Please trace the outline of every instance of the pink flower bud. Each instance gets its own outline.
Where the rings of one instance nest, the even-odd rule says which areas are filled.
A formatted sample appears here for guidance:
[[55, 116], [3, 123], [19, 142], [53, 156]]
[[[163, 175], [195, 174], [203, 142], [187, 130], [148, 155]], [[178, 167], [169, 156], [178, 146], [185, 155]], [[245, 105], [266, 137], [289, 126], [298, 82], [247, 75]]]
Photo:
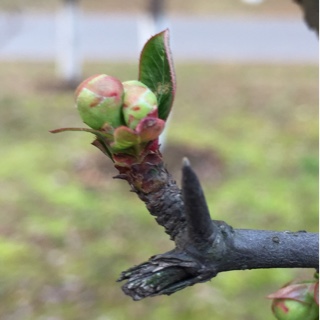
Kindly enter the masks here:
[[76, 104], [83, 122], [93, 129], [100, 129], [104, 126], [110, 126], [115, 128], [123, 124], [122, 121], [122, 111], [123, 93], [124, 93], [122, 84], [118, 79], [104, 74], [92, 76], [82, 82], [75, 91], [75, 98]]

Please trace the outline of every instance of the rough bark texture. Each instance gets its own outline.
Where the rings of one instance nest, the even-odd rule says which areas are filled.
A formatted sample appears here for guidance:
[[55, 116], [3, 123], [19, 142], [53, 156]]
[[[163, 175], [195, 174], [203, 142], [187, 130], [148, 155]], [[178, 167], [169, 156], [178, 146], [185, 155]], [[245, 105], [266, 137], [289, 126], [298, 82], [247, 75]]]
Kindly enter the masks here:
[[156, 217], [157, 223], [165, 228], [165, 232], [170, 235], [170, 239], [176, 241], [180, 232], [186, 228], [186, 220], [184, 212], [184, 206], [181, 193], [176, 183], [172, 177], [166, 169], [163, 166], [161, 169], [161, 174], [166, 177], [166, 182], [163, 187], [155, 192], [146, 194], [141, 191], [136, 191], [140, 199], [145, 202], [147, 208], [152, 215]]
[[169, 235], [171, 240], [179, 242], [178, 237], [186, 227], [186, 221], [184, 211], [184, 207], [181, 192], [172, 176], [165, 167], [163, 162], [161, 153], [158, 151], [152, 153], [145, 157], [143, 162], [135, 164], [129, 167], [117, 167], [120, 173], [121, 174], [114, 178], [120, 178], [128, 181], [132, 189], [145, 204], [151, 215], [155, 216], [157, 223], [165, 228], [165, 232]]
[[122, 177], [128, 181], [141, 200], [145, 202], [148, 209], [152, 215], [156, 216], [156, 221], [165, 228], [171, 239], [175, 241], [176, 248], [169, 252], [151, 257], [149, 261], [123, 272], [118, 281], [126, 281], [122, 288], [124, 292], [135, 300], [162, 294], [171, 294], [188, 286], [209, 280], [220, 272], [235, 270], [270, 268], [318, 268], [318, 235], [314, 233], [300, 232], [234, 229], [223, 221], [211, 220], [202, 189], [199, 181], [188, 161], [184, 160], [183, 168], [182, 191], [180, 191], [173, 179], [162, 163], [160, 153], [157, 164], [147, 163], [135, 165], [133, 170], [128, 170]]
[[123, 272], [119, 281], [128, 280], [122, 290], [136, 301], [147, 297], [165, 294], [169, 295], [188, 286], [209, 280], [214, 277], [220, 272], [235, 270], [270, 268], [318, 268], [318, 234], [302, 232], [278, 232], [274, 231], [233, 229], [224, 225], [220, 225], [221, 236], [218, 241], [213, 242], [205, 251], [199, 250], [191, 243], [187, 244], [183, 250], [176, 249], [167, 253], [153, 257], [147, 262]]

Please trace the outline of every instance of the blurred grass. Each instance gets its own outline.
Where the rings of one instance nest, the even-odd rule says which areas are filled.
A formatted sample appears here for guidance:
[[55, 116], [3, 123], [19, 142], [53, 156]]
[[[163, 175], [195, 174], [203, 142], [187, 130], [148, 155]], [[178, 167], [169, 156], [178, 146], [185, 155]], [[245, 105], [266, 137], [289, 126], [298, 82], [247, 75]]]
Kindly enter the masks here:
[[[250, 320], [271, 320], [270, 302], [263, 298], [296, 276], [307, 277], [313, 273], [309, 270], [265, 270], [229, 272], [218, 276], [209, 283], [196, 285], [170, 297], [158, 297], [134, 303], [120, 291], [120, 285], [115, 282], [120, 272], [133, 265], [144, 261], [152, 255], [171, 249], [172, 245], [142, 204], [123, 181], [111, 180], [116, 172], [99, 151], [91, 146], [92, 136], [80, 133], [49, 134], [47, 130], [68, 126], [83, 126], [73, 106], [73, 90], [64, 90], [54, 77], [53, 64], [28, 64], [16, 63], [1, 63], [0, 122], [1, 144], [0, 173], [0, 258], [0, 318], [5, 320], [62, 319], [98, 319], [179, 319], [190, 320], [200, 318]], [[176, 65], [178, 88], [174, 110], [167, 133], [167, 151], [164, 158], [179, 168], [183, 151], [194, 157], [193, 164], [203, 183], [213, 219], [222, 219], [238, 228], [318, 231], [318, 71], [316, 66], [234, 65], [213, 65]], [[86, 64], [84, 77], [96, 73], [105, 72], [125, 80], [136, 78], [137, 66], [121, 64]], [[179, 172], [172, 171], [179, 179]]]

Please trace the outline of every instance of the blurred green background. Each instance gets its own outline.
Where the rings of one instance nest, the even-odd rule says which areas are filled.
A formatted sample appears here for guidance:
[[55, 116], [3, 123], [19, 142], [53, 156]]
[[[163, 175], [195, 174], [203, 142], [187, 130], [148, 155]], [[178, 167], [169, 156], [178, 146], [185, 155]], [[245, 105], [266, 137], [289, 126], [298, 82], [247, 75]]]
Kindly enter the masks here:
[[[0, 62], [0, 130], [1, 134], [0, 183], [0, 319], [16, 320], [61, 320], [182, 319], [186, 320], [203, 319], [272, 320], [270, 302], [264, 297], [295, 277], [307, 278], [312, 276], [313, 270], [291, 269], [237, 271], [220, 274], [210, 282], [188, 288], [169, 297], [163, 296], [135, 302], [121, 292], [121, 284], [114, 282], [122, 271], [146, 260], [152, 255], [172, 249], [173, 245], [136, 196], [129, 192], [129, 187], [125, 182], [111, 179], [117, 173], [111, 163], [99, 150], [90, 145], [93, 137], [88, 134], [74, 132], [52, 135], [48, 130], [68, 126], [83, 126], [73, 105], [73, 90], [69, 90], [54, 76], [54, 64], [47, 62]], [[318, 71], [316, 65], [287, 64], [177, 63], [176, 68], [178, 88], [173, 112], [168, 129], [164, 158], [170, 170], [179, 183], [181, 158], [188, 155], [203, 184], [213, 219], [224, 220], [236, 228], [247, 228], [318, 232]], [[96, 73], [108, 73], [124, 81], [137, 78], [137, 63], [85, 62], [83, 78]], [[278, 11], [274, 0], [264, 4], [271, 13]], [[209, 10], [231, 10], [230, 1], [228, 6]], [[199, 1], [199, 9], [185, 9], [201, 11], [204, 1]], [[245, 10], [239, 3], [232, 10]], [[34, 9], [38, 8], [39, 2], [34, 0]]]

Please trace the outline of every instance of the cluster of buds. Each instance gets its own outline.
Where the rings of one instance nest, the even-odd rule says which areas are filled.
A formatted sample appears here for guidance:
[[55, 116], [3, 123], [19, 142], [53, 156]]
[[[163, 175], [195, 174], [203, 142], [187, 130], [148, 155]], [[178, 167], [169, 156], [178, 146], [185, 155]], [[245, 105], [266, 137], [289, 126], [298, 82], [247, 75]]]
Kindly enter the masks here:
[[279, 320], [315, 320], [319, 319], [319, 281], [316, 279], [310, 281], [291, 283], [285, 286], [276, 292], [272, 294], [270, 294], [267, 298], [273, 299], [272, 306], [272, 310], [275, 316]]
[[[141, 164], [151, 164], [156, 165], [162, 162], [158, 139], [164, 128], [165, 122], [168, 117], [173, 103], [175, 92], [175, 75], [169, 47], [169, 31], [166, 30], [157, 34], [148, 40], [141, 53], [139, 63], [139, 80], [122, 82], [118, 79], [105, 74], [97, 74], [83, 81], [76, 90], [75, 95], [76, 106], [82, 119], [90, 128], [63, 128], [51, 130], [52, 134], [67, 131], [81, 131], [93, 133], [96, 137], [92, 144], [97, 147], [114, 162], [121, 175], [134, 172], [130, 168], [142, 168]], [[137, 181], [136, 177], [132, 180]]]
[[[92, 132], [98, 137], [94, 144], [109, 156], [116, 162], [124, 162], [116, 159], [124, 159], [123, 155], [127, 156], [125, 162], [131, 162], [141, 158], [146, 150], [158, 149], [158, 138], [164, 128], [165, 121], [158, 117], [158, 108], [156, 95], [145, 85], [142, 82], [134, 80], [121, 83], [117, 78], [103, 74], [92, 76], [81, 83], [76, 90], [75, 95], [76, 106], [82, 119], [91, 129], [79, 129], [79, 130]], [[78, 130], [76, 129], [68, 128], [64, 130]]]

